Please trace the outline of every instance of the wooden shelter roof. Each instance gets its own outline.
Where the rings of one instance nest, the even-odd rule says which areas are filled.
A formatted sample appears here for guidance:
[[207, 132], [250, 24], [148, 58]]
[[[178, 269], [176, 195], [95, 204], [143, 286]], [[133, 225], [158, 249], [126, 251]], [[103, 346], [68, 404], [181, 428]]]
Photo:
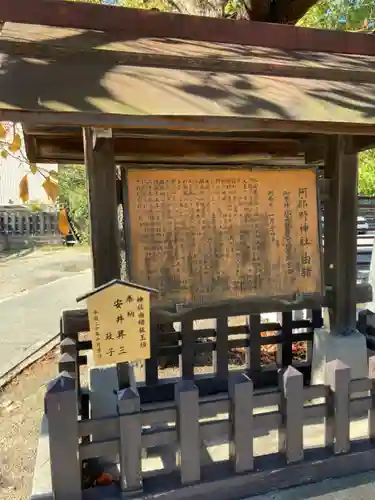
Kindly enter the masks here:
[[[375, 136], [375, 50], [372, 35], [325, 32], [287, 26], [263, 25], [263, 34], [259, 28], [260, 23], [253, 23], [255, 32], [245, 36], [243, 22], [229, 21], [159, 13], [154, 17], [148, 13], [129, 9], [58, 2], [61, 16], [49, 18], [49, 11], [41, 8], [51, 0], [34, 0], [40, 9], [34, 17], [35, 24], [25, 24], [25, 13], [12, 6], [24, 0], [6, 1], [2, 19], [11, 19], [3, 25], [0, 38], [0, 120], [22, 121], [25, 125], [26, 139], [33, 161], [79, 161], [83, 156], [81, 126], [110, 127], [115, 129], [119, 151], [129, 151], [129, 140], [134, 146], [136, 137], [166, 151], [169, 147], [146, 134], [166, 135], [166, 141], [172, 131], [185, 134], [209, 134], [213, 139], [227, 133], [238, 138], [237, 156], [244, 154], [243, 140], [251, 138], [253, 154], [261, 153], [262, 147], [255, 147], [253, 137], [260, 133], [269, 144], [283, 144], [281, 156], [296, 156], [302, 152], [301, 143], [310, 134], [338, 133]], [[92, 10], [95, 30], [86, 28], [90, 23], [82, 15], [85, 9]], [[328, 44], [327, 51], [321, 51], [325, 40]], [[215, 146], [205, 146], [215, 155]], [[196, 138], [189, 138], [188, 150]], [[123, 30], [118, 27], [120, 17], [123, 22]], [[102, 21], [106, 31], [98, 29]], [[74, 28], [64, 27], [69, 21]], [[137, 148], [143, 150], [143, 145], [138, 143]]]
[[0, 91], [1, 118], [30, 116], [42, 123], [109, 125], [118, 127], [150, 126], [162, 127], [167, 121], [193, 123], [201, 122], [203, 129], [224, 122], [234, 130], [261, 129], [268, 123], [277, 122], [277, 127], [287, 130], [301, 128], [329, 129], [345, 127], [357, 133], [373, 134], [375, 125], [375, 56], [293, 52], [255, 47], [173, 39], [147, 39], [127, 40], [125, 33], [106, 33], [31, 25], [5, 23], [0, 40], [1, 66]]

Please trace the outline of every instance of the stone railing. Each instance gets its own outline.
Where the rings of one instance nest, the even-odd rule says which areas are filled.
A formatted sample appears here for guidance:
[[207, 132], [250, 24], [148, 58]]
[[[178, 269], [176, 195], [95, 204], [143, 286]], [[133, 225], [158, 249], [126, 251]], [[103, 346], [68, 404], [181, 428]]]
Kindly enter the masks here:
[[23, 207], [12, 206], [0, 207], [0, 251], [4, 251], [18, 249], [26, 248], [38, 245], [60, 244], [62, 240], [57, 225], [58, 214], [56, 212], [38, 211], [31, 211]]
[[[34, 485], [43, 484], [43, 488], [34, 489], [32, 498], [81, 499], [119, 499], [130, 494], [135, 498], [155, 498], [161, 495], [168, 499], [201, 498], [216, 494], [225, 499], [242, 498], [267, 491], [372, 469], [375, 457], [374, 356], [369, 361], [369, 376], [352, 381], [349, 368], [337, 359], [327, 364], [327, 384], [304, 387], [302, 374], [293, 366], [280, 370], [279, 389], [271, 391], [256, 391], [250, 377], [246, 373], [231, 372], [227, 392], [205, 397], [200, 396], [195, 380], [182, 378], [175, 381], [173, 401], [143, 404], [133, 375], [129, 386], [117, 393], [117, 409], [112, 416], [90, 419], [86, 411], [82, 412], [82, 394], [79, 389], [79, 364], [77, 343], [68, 337], [61, 344], [60, 374], [48, 387], [45, 398], [45, 412]], [[96, 473], [108, 473], [113, 479], [112, 484], [84, 490], [85, 478]], [[351, 442], [351, 422], [366, 415], [364, 440]], [[323, 438], [320, 447], [314, 441], [317, 421], [322, 421], [324, 426]], [[277, 445], [271, 454], [269, 445]], [[275, 432], [280, 437], [276, 440], [272, 437]], [[44, 474], [42, 483], [37, 477]]]

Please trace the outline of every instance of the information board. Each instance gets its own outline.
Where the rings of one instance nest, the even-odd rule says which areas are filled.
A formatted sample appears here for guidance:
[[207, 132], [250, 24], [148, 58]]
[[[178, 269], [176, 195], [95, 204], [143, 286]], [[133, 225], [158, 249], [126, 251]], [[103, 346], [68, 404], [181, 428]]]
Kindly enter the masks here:
[[249, 296], [272, 297], [302, 293], [321, 293], [321, 260], [317, 203], [317, 177], [314, 169], [253, 170], [189, 169], [153, 170], [129, 169], [128, 174], [128, 213], [130, 228], [130, 263], [131, 279], [143, 285], [159, 289], [158, 300], [164, 303], [208, 303]]
[[150, 292], [118, 283], [114, 283], [92, 293], [87, 299], [87, 304], [94, 361], [96, 366], [125, 362], [144, 360], [150, 358]]

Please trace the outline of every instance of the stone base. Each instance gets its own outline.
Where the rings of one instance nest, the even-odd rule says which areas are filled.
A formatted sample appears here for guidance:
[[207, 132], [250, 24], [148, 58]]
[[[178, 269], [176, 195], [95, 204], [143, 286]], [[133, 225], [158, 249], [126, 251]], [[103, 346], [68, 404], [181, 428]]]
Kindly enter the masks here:
[[[338, 358], [346, 365], [351, 368], [351, 379], [366, 378], [368, 375], [368, 362], [366, 340], [364, 336], [360, 332], [356, 332], [348, 336], [343, 336], [332, 334], [327, 328], [315, 329], [314, 336], [311, 381], [311, 385], [324, 384], [326, 381], [326, 367], [327, 363]], [[359, 397], [366, 394], [353, 394], [354, 397]]]
[[[89, 370], [89, 382], [91, 418], [97, 418], [113, 416], [117, 415], [117, 393], [119, 389], [116, 365], [107, 365], [109, 366], [95, 367], [91, 367]], [[111, 438], [107, 433], [102, 435], [98, 429], [93, 436], [94, 441]], [[110, 461], [110, 462], [119, 460], [117, 456], [107, 456], [103, 459]]]

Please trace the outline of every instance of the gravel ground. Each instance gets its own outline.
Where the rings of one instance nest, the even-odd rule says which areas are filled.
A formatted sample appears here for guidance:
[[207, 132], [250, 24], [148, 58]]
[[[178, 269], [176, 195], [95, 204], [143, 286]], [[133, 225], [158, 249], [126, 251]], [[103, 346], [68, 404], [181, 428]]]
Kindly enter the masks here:
[[39, 430], [43, 408], [43, 401], [45, 390], [45, 385], [56, 373], [56, 349], [22, 373], [0, 392], [0, 447], [1, 451], [0, 462], [0, 500], [28, 500], [31, 489]]
[[0, 300], [18, 293], [31, 290], [39, 286], [69, 275], [77, 273], [91, 267], [91, 259], [89, 249], [84, 247], [62, 248], [54, 249], [52, 246], [51, 249], [38, 249], [29, 253], [9, 258], [0, 254]]
[[0, 392], [0, 500], [28, 500], [31, 491], [37, 446], [44, 403], [44, 397], [46, 385], [57, 373], [57, 360], [59, 349], [54, 349], [53, 351], [24, 371]]
[[[43, 407], [43, 401], [46, 383], [56, 375], [57, 359], [57, 354], [55, 349], [41, 360], [31, 366], [0, 391], [0, 500], [28, 500], [31, 489], [36, 450]], [[43, 248], [13, 256], [0, 254], [0, 301], [19, 293], [33, 290], [39, 286], [69, 275], [77, 274], [91, 266], [89, 250], [85, 248]]]
[[[48, 383], [57, 373], [57, 362], [59, 349], [55, 349], [47, 355], [22, 373], [0, 391], [0, 500], [28, 500], [31, 490], [41, 420], [43, 412], [45, 388]], [[170, 369], [161, 370], [161, 378], [178, 376], [178, 369]], [[211, 372], [212, 368], [208, 367], [199, 367], [196, 372], [203, 373]], [[88, 371], [83, 369], [81, 377], [85, 381]]]

